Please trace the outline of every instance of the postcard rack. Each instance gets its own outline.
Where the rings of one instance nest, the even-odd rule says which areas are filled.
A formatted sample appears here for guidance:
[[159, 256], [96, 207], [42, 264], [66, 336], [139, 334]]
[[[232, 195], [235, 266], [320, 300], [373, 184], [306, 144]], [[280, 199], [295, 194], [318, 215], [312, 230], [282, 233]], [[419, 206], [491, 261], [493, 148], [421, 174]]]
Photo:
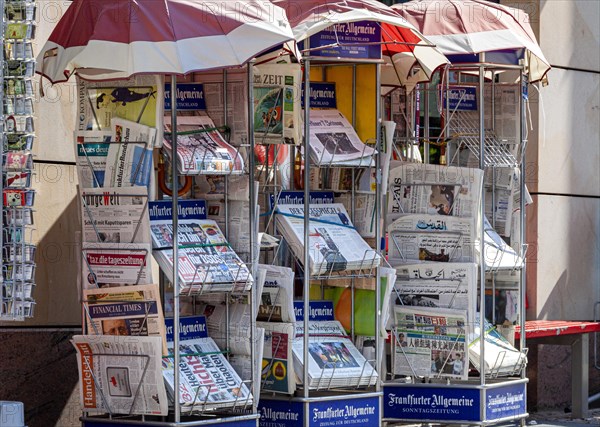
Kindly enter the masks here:
[[[481, 63], [452, 65], [446, 70], [439, 91], [442, 101], [442, 133], [439, 137], [446, 149], [445, 155], [449, 165], [476, 168], [484, 171], [480, 202], [476, 209], [481, 220], [475, 228], [479, 247], [478, 268], [475, 272], [475, 288], [469, 292], [476, 298], [476, 307], [471, 310], [471, 329], [465, 342], [474, 368], [465, 379], [450, 379], [435, 375], [424, 376], [414, 373], [407, 375], [389, 375], [383, 385], [384, 395], [384, 421], [392, 423], [430, 423], [474, 425], [492, 425], [510, 421], [524, 422], [528, 415], [526, 404], [526, 379], [527, 349], [522, 337], [516, 348], [510, 346], [500, 332], [479, 313], [485, 312], [495, 321], [495, 286], [502, 280], [514, 280], [518, 306], [511, 324], [525, 324], [525, 273], [524, 214], [526, 189], [524, 184], [525, 168], [524, 148], [526, 144], [525, 107], [528, 83], [522, 65], [508, 65], [488, 64], [480, 57]], [[486, 233], [504, 224], [499, 203], [502, 186], [497, 186], [502, 174], [514, 177], [515, 189], [522, 195], [512, 208], [519, 218], [510, 238], [517, 259], [523, 262], [501, 270], [493, 260], [486, 259], [486, 246], [491, 244]], [[495, 81], [501, 71], [519, 74], [519, 85], [510, 85], [511, 91], [502, 92], [502, 84]], [[426, 106], [424, 141], [429, 142], [428, 111]], [[393, 328], [392, 346], [405, 340]], [[461, 76], [461, 72], [478, 75], [478, 83]], [[451, 403], [442, 410], [431, 409], [447, 399]], [[511, 108], [503, 109], [502, 103], [507, 100], [496, 95], [496, 90], [511, 103]], [[458, 83], [448, 84], [450, 72], [454, 74]], [[425, 144], [425, 162], [428, 162], [428, 144]], [[490, 82], [483, 77], [491, 72], [493, 76]], [[491, 283], [492, 299], [486, 295]], [[407, 348], [396, 345], [402, 354]], [[498, 233], [506, 236], [506, 229]], [[512, 122], [513, 129], [505, 125]], [[487, 215], [491, 223], [484, 220]]]
[[32, 243], [33, 209], [35, 198], [35, 192], [32, 188], [33, 162], [31, 151], [35, 137], [34, 132], [33, 107], [34, 103], [33, 76], [35, 61], [33, 54], [33, 44], [36, 26], [35, 22], [36, 6], [33, 1], [0, 1], [2, 12], [0, 35], [4, 46], [0, 54], [0, 99], [3, 107], [0, 113], [0, 147], [2, 180], [0, 186], [2, 197], [2, 222], [3, 232], [0, 237], [2, 278], [0, 280], [0, 321], [21, 321], [34, 316], [35, 302], [33, 296], [35, 285], [35, 247]]

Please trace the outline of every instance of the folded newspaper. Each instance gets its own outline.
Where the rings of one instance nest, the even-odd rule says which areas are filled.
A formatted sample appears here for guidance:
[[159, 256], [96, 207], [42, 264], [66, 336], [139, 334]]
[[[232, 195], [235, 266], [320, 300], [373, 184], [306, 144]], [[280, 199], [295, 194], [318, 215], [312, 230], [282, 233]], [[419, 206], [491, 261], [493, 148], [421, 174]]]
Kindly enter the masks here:
[[[354, 228], [343, 205], [339, 203], [332, 203], [328, 204], [311, 204], [309, 210], [310, 219], [309, 232], [309, 267], [311, 275], [326, 275], [336, 272], [360, 270], [373, 271], [379, 264], [381, 259], [379, 254], [367, 244]], [[296, 257], [306, 265], [304, 261], [304, 205], [292, 205], [278, 204], [276, 219], [278, 227]]]
[[281, 393], [292, 395], [296, 390], [296, 383], [292, 347], [295, 335], [295, 327], [294, 323], [284, 322], [279, 323], [273, 322], [256, 322], [257, 328], [262, 328], [265, 330], [261, 372], [261, 389], [265, 391]]
[[310, 157], [313, 163], [323, 166], [332, 165], [359, 166], [367, 167], [372, 165], [374, 155], [376, 154], [376, 150], [370, 146], [363, 143], [352, 126], [340, 111], [335, 109], [323, 110], [313, 110], [310, 111]]
[[261, 269], [265, 270], [266, 274], [258, 310], [257, 320], [271, 322], [295, 322], [295, 317], [293, 304], [294, 290], [294, 274], [293, 270], [289, 268], [270, 265], [260, 265]]
[[412, 263], [416, 261], [459, 262], [475, 262], [476, 255], [475, 250], [476, 243], [475, 239], [474, 220], [469, 218], [423, 214], [408, 214], [399, 217], [390, 224], [387, 229], [389, 238], [389, 263], [394, 266], [403, 263]]
[[167, 354], [165, 324], [162, 308], [159, 285], [155, 284], [143, 285], [105, 288], [101, 289], [83, 289], [83, 296], [87, 330], [89, 334], [98, 335], [143, 336], [157, 336], [161, 338], [163, 343], [163, 354]]
[[167, 396], [161, 370], [161, 353], [162, 339], [158, 337], [124, 337], [106, 335], [102, 336], [77, 335], [73, 337], [72, 342], [77, 352], [77, 360], [80, 383], [80, 400], [83, 411], [98, 411], [115, 414], [167, 415], [168, 409]]
[[150, 244], [132, 243], [84, 243], [82, 247], [83, 258], [82, 267], [82, 279], [85, 289], [109, 287], [124, 285], [140, 285], [153, 283], [150, 256], [151, 249]]
[[112, 187], [149, 186], [153, 171], [152, 150], [156, 136], [157, 129], [119, 118], [112, 118], [111, 123], [112, 135], [106, 159], [106, 166], [103, 187]]
[[[180, 341], [180, 358], [179, 366], [180, 380], [178, 394], [174, 389], [174, 357], [163, 357], [163, 373], [170, 401], [174, 401], [176, 393], [181, 405], [181, 409], [183, 413], [215, 411], [219, 409], [235, 407], [241, 409], [252, 404], [253, 398], [250, 390], [231, 366], [219, 348], [211, 338], [207, 337]], [[173, 343], [168, 343], [169, 347], [172, 353]]]
[[[252, 278], [248, 269], [228, 244], [223, 234], [215, 221], [205, 219], [205, 206], [203, 201], [186, 200], [181, 202], [178, 208], [179, 223], [178, 228], [179, 249], [177, 249], [179, 264], [178, 274], [180, 281], [181, 290], [185, 292], [208, 291], [234, 291], [248, 290], [252, 282]], [[153, 254], [159, 265], [167, 277], [173, 277], [173, 229], [171, 213], [171, 201], [150, 202], [150, 226], [154, 249]]]
[[[177, 167], [180, 173], [186, 175], [194, 175], [202, 173], [217, 174], [243, 173], [244, 169], [243, 157], [239, 150], [227, 143], [209, 116], [205, 115], [179, 117], [177, 123], [178, 127], [177, 148]], [[171, 128], [170, 124], [165, 127], [163, 151], [170, 159], [172, 155], [172, 143]]]
[[148, 193], [146, 187], [130, 187], [122, 188], [81, 189], [83, 242], [128, 243], [150, 243], [149, 230], [149, 224], [147, 212], [148, 204]]
[[446, 378], [467, 379], [468, 372], [467, 341], [466, 331], [467, 319], [466, 310], [458, 310], [439, 308], [407, 306], [394, 306], [395, 327], [393, 333], [392, 370], [393, 374], [398, 375], [438, 378]]
[[76, 131], [74, 136], [76, 141], [75, 150], [75, 154], [79, 186], [82, 188], [92, 188], [103, 187], [106, 173], [108, 152], [111, 144], [112, 135], [109, 129], [104, 131]]
[[[309, 345], [308, 388], [313, 389], [326, 389], [350, 387], [360, 387], [374, 385], [377, 381], [378, 375], [373, 367], [358, 350], [347, 336], [343, 326], [337, 321], [310, 321], [309, 326]], [[297, 377], [302, 381], [304, 360], [304, 326], [302, 322], [296, 322], [296, 337], [292, 345], [294, 357], [294, 367]]]

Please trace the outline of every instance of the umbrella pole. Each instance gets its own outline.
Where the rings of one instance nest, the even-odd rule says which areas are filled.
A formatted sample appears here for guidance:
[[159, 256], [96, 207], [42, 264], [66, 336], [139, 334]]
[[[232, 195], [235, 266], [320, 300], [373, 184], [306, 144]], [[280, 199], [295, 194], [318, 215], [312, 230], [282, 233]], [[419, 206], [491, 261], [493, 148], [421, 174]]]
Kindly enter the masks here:
[[176, 75], [172, 74], [171, 79], [170, 93], [171, 103], [171, 155], [172, 163], [171, 167], [172, 197], [172, 213], [173, 235], [173, 268], [172, 283], [174, 291], [174, 303], [173, 307], [174, 313], [174, 333], [173, 337], [174, 349], [174, 389], [175, 393], [174, 412], [174, 422], [179, 424], [181, 415], [180, 410], [179, 387], [179, 363], [180, 359], [179, 336], [179, 291], [178, 268], [178, 197], [178, 171], [176, 162], [177, 156], [177, 108]]

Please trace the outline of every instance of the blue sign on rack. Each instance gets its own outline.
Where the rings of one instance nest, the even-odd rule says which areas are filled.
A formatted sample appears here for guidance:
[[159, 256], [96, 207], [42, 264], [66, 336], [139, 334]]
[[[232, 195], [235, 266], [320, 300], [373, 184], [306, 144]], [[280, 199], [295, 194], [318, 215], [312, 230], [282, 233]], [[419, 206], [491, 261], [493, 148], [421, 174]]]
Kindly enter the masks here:
[[485, 399], [486, 407], [486, 420], [495, 420], [509, 417], [513, 418], [521, 416], [526, 413], [526, 398], [525, 383], [513, 384], [505, 386], [497, 387], [486, 390]]
[[[309, 308], [309, 321], [328, 321], [335, 320], [334, 315], [334, 309], [332, 301], [310, 301]], [[296, 321], [304, 321], [304, 305], [303, 301], [294, 301], [294, 309]]]
[[[206, 110], [206, 105], [204, 95], [204, 89], [202, 84], [194, 83], [177, 83], [177, 110], [184, 111]], [[164, 110], [171, 110], [171, 102], [170, 83], [165, 84], [164, 103]]]
[[335, 24], [310, 37], [309, 45], [311, 50], [311, 54], [315, 56], [328, 57], [336, 57], [348, 59], [381, 59], [381, 28], [378, 23], [370, 21], [359, 21], [353, 22]]
[[444, 107], [446, 107], [446, 100], [449, 99], [449, 109], [452, 111], [477, 111], [477, 93], [475, 87], [467, 86], [453, 86], [446, 92], [446, 96], [444, 98]]
[[294, 426], [302, 425], [303, 403], [296, 401], [274, 400], [269, 400], [261, 398], [258, 405], [258, 411], [260, 415], [259, 426], [296, 427]]
[[[205, 316], [188, 316], [179, 318], [179, 332], [180, 340], [187, 340], [199, 338], [204, 338], [208, 337], [206, 321]], [[174, 338], [174, 318], [165, 318], [166, 334], [166, 338], [167, 342], [173, 342]]]
[[[206, 206], [205, 200], [178, 200], [178, 218], [181, 219], [196, 220], [207, 219]], [[160, 201], [155, 201], [149, 202], [149, 207], [150, 221], [154, 221], [159, 220], [163, 221], [172, 219], [172, 200], [162, 200]]]
[[[317, 82], [310, 82], [310, 108], [323, 108], [336, 109], [337, 107], [335, 83]], [[304, 86], [302, 86], [301, 97], [301, 105], [304, 109]]]
[[[278, 196], [278, 204], [304, 204], [304, 191], [281, 191]], [[319, 204], [334, 203], [334, 195], [332, 191], [311, 191], [309, 194], [309, 204]], [[274, 205], [275, 195], [271, 194], [270, 197], [270, 208], [273, 209]]]
[[414, 387], [403, 385], [401, 386], [384, 386], [383, 412], [386, 419], [400, 419], [415, 420], [480, 421], [480, 391], [476, 389], [449, 387]]

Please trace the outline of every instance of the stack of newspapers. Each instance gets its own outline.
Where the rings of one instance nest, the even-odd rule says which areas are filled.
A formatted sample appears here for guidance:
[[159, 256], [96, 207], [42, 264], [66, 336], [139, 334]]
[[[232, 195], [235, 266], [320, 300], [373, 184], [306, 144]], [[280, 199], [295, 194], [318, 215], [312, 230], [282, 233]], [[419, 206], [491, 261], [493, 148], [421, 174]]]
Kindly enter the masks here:
[[[253, 399], [251, 391], [232, 367], [222, 353], [212, 338], [206, 337], [180, 341], [180, 353], [181, 357], [179, 365], [180, 380], [178, 397], [183, 413], [202, 412], [208, 412], [228, 408], [242, 408], [252, 405]], [[164, 357], [163, 362], [163, 374], [170, 403], [175, 401], [173, 357]], [[170, 352], [173, 348], [173, 344], [169, 343]]]
[[[373, 367], [358, 350], [349, 338], [341, 324], [337, 321], [310, 321], [309, 325], [308, 372], [308, 388], [313, 389], [327, 389], [345, 387], [360, 387], [372, 385], [376, 383], [378, 375]], [[303, 378], [304, 356], [304, 330], [302, 322], [297, 322], [295, 337], [292, 345], [294, 358], [294, 369], [298, 378]]]
[[321, 166], [339, 166], [362, 167], [374, 166], [374, 156], [377, 152], [374, 148], [363, 143], [352, 126], [340, 111], [335, 109], [327, 109], [319, 110], [311, 109], [310, 114], [310, 158], [313, 164]]
[[[199, 205], [200, 201], [189, 200], [181, 202], [179, 209], [178, 242], [178, 273], [182, 292], [215, 291], [240, 291], [249, 289], [252, 281], [248, 268], [231, 248], [217, 224], [214, 220], [201, 219], [205, 213], [205, 208]], [[169, 277], [173, 277], [173, 227], [171, 219], [171, 201], [160, 201], [150, 203], [150, 226], [154, 250], [153, 254], [162, 270]]]
[[[374, 271], [380, 262], [380, 255], [367, 244], [355, 229], [343, 204], [339, 203], [330, 203], [326, 204], [311, 204], [308, 213], [310, 217], [309, 232], [309, 268], [311, 276], [330, 275], [334, 273], [360, 270], [365, 271]], [[292, 205], [278, 204], [276, 219], [278, 228], [294, 254], [306, 266], [304, 258], [304, 205]]]

